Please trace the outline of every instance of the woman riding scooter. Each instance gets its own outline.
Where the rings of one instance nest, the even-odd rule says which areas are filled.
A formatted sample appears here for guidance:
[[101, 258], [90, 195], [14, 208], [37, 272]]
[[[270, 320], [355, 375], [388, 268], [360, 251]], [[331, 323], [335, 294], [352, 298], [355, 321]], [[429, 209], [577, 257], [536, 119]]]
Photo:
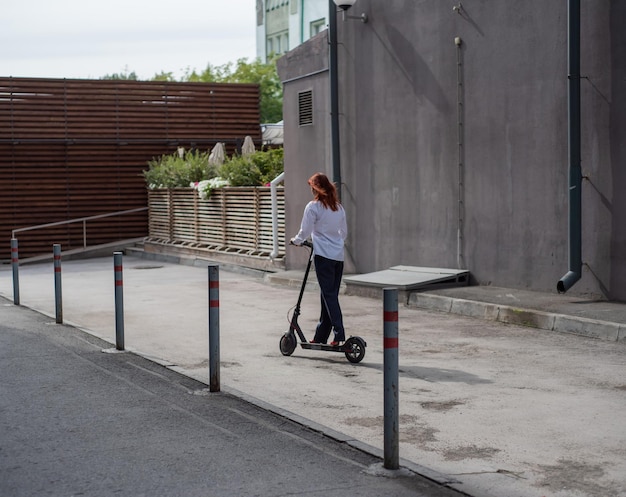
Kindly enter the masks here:
[[345, 211], [338, 198], [335, 185], [323, 173], [316, 173], [308, 180], [314, 199], [307, 204], [302, 218], [300, 232], [290, 240], [293, 245], [300, 245], [310, 236], [313, 242], [315, 270], [320, 288], [321, 308], [320, 318], [312, 343], [326, 344], [332, 330], [334, 334], [330, 346], [338, 346], [345, 341], [345, 335], [341, 310], [338, 298], [344, 263], [344, 243], [347, 236], [347, 227]]

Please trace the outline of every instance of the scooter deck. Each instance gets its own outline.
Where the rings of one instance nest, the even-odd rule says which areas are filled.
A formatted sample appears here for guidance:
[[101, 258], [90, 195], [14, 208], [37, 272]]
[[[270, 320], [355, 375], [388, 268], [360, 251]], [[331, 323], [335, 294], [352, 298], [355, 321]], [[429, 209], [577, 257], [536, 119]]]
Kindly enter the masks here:
[[348, 350], [345, 346], [345, 341], [343, 345], [336, 346], [332, 346], [328, 344], [314, 343], [304, 342], [300, 342], [301, 348], [306, 349], [321, 350], [328, 351], [341, 352], [345, 352]]

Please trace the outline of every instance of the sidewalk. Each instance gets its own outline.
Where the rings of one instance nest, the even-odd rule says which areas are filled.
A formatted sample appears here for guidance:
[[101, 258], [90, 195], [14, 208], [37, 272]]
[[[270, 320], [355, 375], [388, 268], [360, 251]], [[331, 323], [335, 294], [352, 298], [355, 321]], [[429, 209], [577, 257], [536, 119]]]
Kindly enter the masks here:
[[[626, 426], [620, 420], [626, 406], [624, 306], [554, 295], [541, 295], [494, 288], [463, 287], [420, 294], [418, 300], [400, 308], [400, 453], [403, 465], [472, 495], [500, 497], [626, 495]], [[366, 357], [355, 366], [339, 354], [297, 349], [291, 357], [281, 356], [278, 344], [296, 300], [301, 275], [281, 273], [265, 278], [259, 273], [220, 269], [221, 379], [224, 390], [372, 452], [381, 456], [383, 444], [382, 327], [382, 301], [357, 295], [341, 295], [348, 334], [361, 335], [368, 343]], [[206, 261], [181, 264], [125, 256], [124, 265], [125, 340], [127, 348], [194, 379], [208, 384], [208, 326]], [[64, 319], [111, 343], [114, 339], [113, 257], [63, 263]], [[54, 317], [54, 290], [52, 264], [20, 267], [20, 303]], [[319, 312], [319, 298], [313, 290], [305, 295], [300, 323], [309, 338]], [[544, 329], [505, 323], [508, 316], [539, 316], [551, 326]], [[567, 317], [594, 336], [603, 336], [602, 340], [555, 331]], [[10, 267], [0, 271], [0, 295], [12, 298]]]

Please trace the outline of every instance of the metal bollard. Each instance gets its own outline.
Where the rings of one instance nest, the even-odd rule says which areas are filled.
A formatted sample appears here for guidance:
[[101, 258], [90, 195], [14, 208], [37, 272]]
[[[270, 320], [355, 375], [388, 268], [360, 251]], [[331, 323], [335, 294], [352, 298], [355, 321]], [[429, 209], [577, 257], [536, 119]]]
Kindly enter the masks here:
[[63, 323], [62, 296], [61, 263], [61, 244], [53, 244], [54, 277], [55, 285], [55, 305], [56, 323], [59, 324]]
[[116, 338], [116, 350], [124, 350], [124, 317], [123, 294], [123, 252], [114, 252], [115, 291], [115, 316]]
[[214, 264], [208, 266], [208, 275], [209, 317], [209, 364], [210, 392], [220, 392], [220, 358], [219, 335], [219, 265]]
[[395, 470], [399, 468], [399, 420], [398, 353], [398, 288], [384, 288], [384, 295], [384, 468]]
[[19, 282], [19, 265], [18, 244], [18, 240], [12, 237], [11, 242], [11, 261], [12, 265], [13, 287], [13, 295], [14, 305], [20, 305]]

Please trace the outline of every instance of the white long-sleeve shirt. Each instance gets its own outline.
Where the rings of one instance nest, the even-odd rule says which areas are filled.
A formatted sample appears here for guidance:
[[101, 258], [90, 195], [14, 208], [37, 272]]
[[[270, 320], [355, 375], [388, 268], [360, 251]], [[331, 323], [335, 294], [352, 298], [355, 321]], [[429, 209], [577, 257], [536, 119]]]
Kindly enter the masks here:
[[293, 241], [296, 245], [301, 245], [310, 235], [313, 242], [315, 254], [333, 260], [340, 261], [344, 261], [344, 242], [347, 236], [347, 227], [345, 211], [341, 205], [338, 206], [338, 210], [334, 211], [326, 207], [319, 201], [314, 200], [309, 202], [305, 208], [301, 224], [300, 230]]

